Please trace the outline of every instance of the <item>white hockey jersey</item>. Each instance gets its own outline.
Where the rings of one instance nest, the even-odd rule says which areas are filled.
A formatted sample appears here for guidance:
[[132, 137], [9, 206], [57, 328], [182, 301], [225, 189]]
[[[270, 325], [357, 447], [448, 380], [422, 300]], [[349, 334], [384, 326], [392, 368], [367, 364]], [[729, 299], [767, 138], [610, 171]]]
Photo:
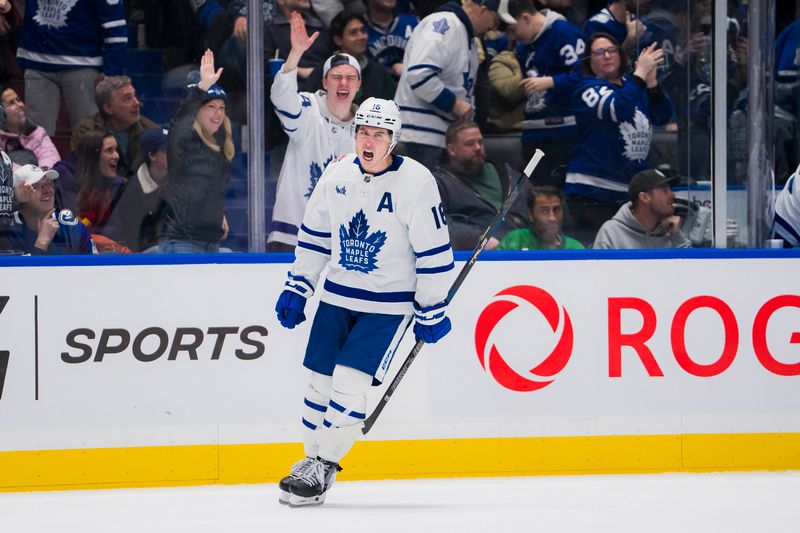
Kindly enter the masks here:
[[362, 312], [389, 314], [416, 314], [420, 319], [434, 323], [444, 317], [445, 299], [453, 278], [454, 262], [443, 207], [435, 180], [427, 169], [413, 159], [396, 156], [388, 169], [376, 175], [364, 174], [356, 154], [349, 154], [328, 165], [310, 200], [300, 230], [295, 260], [285, 287], [307, 297], [313, 293], [323, 268], [327, 265], [329, 269], [322, 287], [321, 300], [330, 304]]
[[797, 170], [787, 181], [783, 189], [779, 194], [776, 200], [774, 218], [772, 224], [771, 238], [778, 238], [782, 239], [792, 247], [800, 247], [800, 191], [798, 191], [800, 171], [800, 165]]
[[406, 47], [403, 61], [404, 69], [399, 82], [395, 98], [401, 112], [402, 124], [401, 141], [445, 147], [445, 130], [455, 117], [451, 112], [456, 96], [474, 103], [474, 87], [479, 61], [471, 30], [456, 12], [443, 11], [433, 13], [424, 18], [414, 30]]
[[275, 77], [270, 96], [282, 125], [290, 139], [278, 180], [276, 196], [268, 240], [296, 245], [299, 226], [309, 198], [327, 164], [336, 157], [355, 151], [355, 146], [351, 131], [351, 121], [342, 122], [330, 113], [325, 102], [325, 92], [320, 90], [315, 93], [298, 92], [297, 81], [297, 69], [287, 72], [280, 71]]

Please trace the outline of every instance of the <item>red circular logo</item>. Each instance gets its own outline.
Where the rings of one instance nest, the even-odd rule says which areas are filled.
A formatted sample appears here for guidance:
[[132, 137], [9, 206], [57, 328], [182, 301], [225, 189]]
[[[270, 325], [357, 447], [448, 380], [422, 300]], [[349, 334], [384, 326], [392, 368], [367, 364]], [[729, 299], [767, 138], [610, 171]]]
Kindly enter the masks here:
[[[478, 318], [475, 330], [475, 345], [481, 366], [494, 377], [497, 382], [504, 387], [514, 391], [527, 392], [543, 388], [553, 382], [552, 378], [564, 368], [569, 360], [573, 346], [573, 329], [568, 313], [563, 308], [563, 326], [561, 335], [551, 353], [540, 363], [529, 370], [530, 377], [521, 375], [506, 362], [494, 343], [487, 345], [492, 332], [497, 325], [506, 315], [520, 305], [508, 296], [516, 297], [530, 304], [540, 312], [554, 333], [559, 329], [562, 308], [548, 292], [533, 286], [518, 285], [503, 290], [496, 294], [493, 302], [486, 306]], [[538, 380], [531, 378], [545, 378]]]

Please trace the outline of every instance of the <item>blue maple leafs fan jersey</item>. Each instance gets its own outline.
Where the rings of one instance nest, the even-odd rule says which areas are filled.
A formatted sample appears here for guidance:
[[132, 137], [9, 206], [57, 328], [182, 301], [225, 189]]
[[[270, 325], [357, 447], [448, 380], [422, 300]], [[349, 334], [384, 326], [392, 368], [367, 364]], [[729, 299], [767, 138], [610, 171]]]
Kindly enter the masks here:
[[516, 52], [524, 78], [553, 76], [554, 87], [546, 92], [534, 94], [527, 98], [524, 110], [524, 118], [522, 136], [522, 142], [547, 142], [568, 138], [575, 135], [575, 117], [571, 105], [571, 95], [581, 78], [576, 68], [580, 65], [580, 59], [584, 55], [585, 45], [581, 31], [555, 11], [545, 10], [545, 23], [533, 41], [527, 44], [519, 43]]
[[387, 69], [391, 69], [395, 63], [402, 63], [405, 50], [409, 37], [418, 23], [418, 17], [399, 13], [385, 30], [367, 18], [368, 53]]

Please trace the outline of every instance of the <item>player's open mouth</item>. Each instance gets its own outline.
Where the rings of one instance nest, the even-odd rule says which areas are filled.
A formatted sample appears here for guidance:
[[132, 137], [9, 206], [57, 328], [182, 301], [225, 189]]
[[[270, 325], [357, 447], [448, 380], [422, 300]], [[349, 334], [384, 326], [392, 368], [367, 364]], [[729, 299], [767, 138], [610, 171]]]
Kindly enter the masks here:
[[373, 159], [374, 155], [375, 154], [371, 151], [364, 151], [363, 154], [364, 159], [368, 161], [370, 161]]
[[347, 98], [349, 95], [349, 91], [337, 91], [336, 93], [338, 98]]

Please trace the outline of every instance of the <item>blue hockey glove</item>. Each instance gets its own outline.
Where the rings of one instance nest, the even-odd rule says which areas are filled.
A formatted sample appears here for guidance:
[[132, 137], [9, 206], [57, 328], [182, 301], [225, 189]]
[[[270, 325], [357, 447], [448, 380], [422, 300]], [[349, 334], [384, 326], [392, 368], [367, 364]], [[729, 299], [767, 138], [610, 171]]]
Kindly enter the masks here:
[[297, 325], [305, 321], [306, 317], [304, 313], [304, 308], [306, 303], [306, 299], [295, 292], [288, 290], [284, 290], [279, 297], [275, 307], [278, 319], [282, 326], [288, 329], [292, 329]]
[[428, 344], [434, 344], [450, 332], [451, 328], [451, 323], [449, 317], [444, 317], [443, 319], [433, 324], [424, 324], [419, 321], [419, 318], [415, 323], [413, 329], [414, 334], [417, 340], [421, 339]]

